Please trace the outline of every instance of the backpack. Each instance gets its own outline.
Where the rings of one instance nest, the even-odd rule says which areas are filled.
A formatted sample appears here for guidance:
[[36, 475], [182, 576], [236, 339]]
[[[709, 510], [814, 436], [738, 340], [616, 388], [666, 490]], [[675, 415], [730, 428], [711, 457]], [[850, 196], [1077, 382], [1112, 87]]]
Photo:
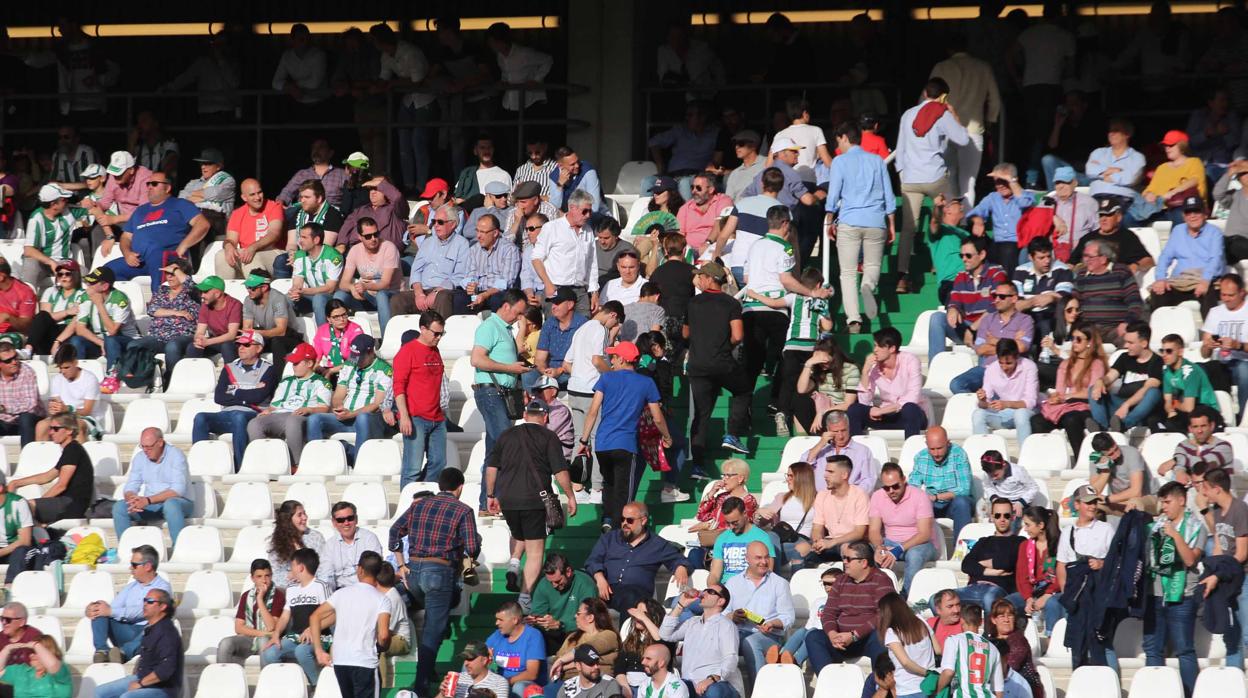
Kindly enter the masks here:
[[145, 388], [150, 394], [155, 386], [155, 380], [159, 370], [161, 362], [156, 359], [157, 349], [155, 345], [144, 343], [129, 346], [116, 363], [114, 371], [117, 378], [129, 388]]

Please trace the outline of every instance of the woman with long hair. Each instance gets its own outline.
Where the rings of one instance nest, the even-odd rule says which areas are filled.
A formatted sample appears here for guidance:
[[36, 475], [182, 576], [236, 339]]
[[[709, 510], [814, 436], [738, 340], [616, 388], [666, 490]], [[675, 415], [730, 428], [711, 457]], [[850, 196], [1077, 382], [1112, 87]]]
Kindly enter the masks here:
[[1002, 658], [1008, 667], [1022, 676], [1031, 688], [1033, 698], [1044, 698], [1043, 686], [1034, 662], [1029, 641], [1025, 637], [1022, 626], [1018, 621], [1018, 611], [1009, 600], [1000, 599], [992, 604], [987, 625], [987, 635], [991, 638], [999, 638], [1006, 641], [1009, 646], [1009, 653]]
[[882, 596], [877, 603], [878, 614], [877, 631], [895, 666], [895, 693], [897, 698], [925, 698], [927, 694], [922, 691], [921, 685], [929, 669], [935, 668], [935, 654], [931, 632], [926, 624], [916, 616], [902, 597], [894, 591]]
[[[650, 645], [656, 643], [667, 644], [674, 657], [675, 645], [671, 643], [664, 643], [659, 636], [659, 627], [667, 610], [661, 603], [651, 597], [640, 600], [634, 607], [628, 609], [629, 627], [621, 642], [619, 654], [612, 668], [612, 672], [621, 686], [630, 692], [637, 686], [643, 685], [647, 680], [641, 660], [645, 650]], [[621, 631], [624, 625], [625, 621], [621, 623]]]
[[593, 597], [582, 601], [576, 613], [576, 628], [568, 635], [555, 655], [556, 659], [550, 666], [550, 682], [546, 687], [545, 695], [549, 698], [554, 698], [564, 680], [578, 676], [574, 656], [575, 649], [582, 644], [590, 644], [599, 653], [601, 666], [613, 666], [620, 649], [620, 638], [611, 619], [606, 602], [599, 598]]
[[65, 326], [77, 316], [80, 308], [84, 308], [92, 302], [82, 287], [80, 266], [74, 261], [61, 261], [55, 269], [53, 285], [43, 291], [39, 301], [38, 310], [31, 322], [27, 335], [26, 348], [34, 355], [53, 354], [53, 344]]
[[769, 505], [759, 509], [757, 515], [760, 523], [770, 530], [774, 538], [778, 537], [783, 554], [782, 563], [792, 568], [800, 566], [811, 549], [811, 532], [814, 515], [812, 509], [817, 492], [813, 465], [804, 462], [790, 464], [785, 476], [788, 490], [777, 495]]
[[345, 364], [351, 343], [357, 335], [364, 334], [364, 330], [350, 319], [352, 314], [348, 306], [342, 301], [336, 298], [328, 301], [326, 313], [327, 321], [318, 328], [312, 342], [318, 356], [317, 368], [327, 378], [338, 373]]
[[1061, 530], [1057, 512], [1040, 506], [1028, 506], [1023, 511], [1022, 530], [1026, 538], [1020, 546], [1015, 567], [1015, 579], [1018, 592], [1024, 600], [1024, 612], [1033, 617], [1043, 613], [1045, 630], [1050, 629], [1067, 613], [1057, 598], [1062, 589], [1057, 574], [1057, 561], [1058, 543]]
[[859, 367], [849, 359], [834, 338], [825, 338], [816, 343], [813, 352], [803, 365], [796, 382], [796, 393], [793, 398], [794, 419], [811, 435], [819, 434], [824, 431], [823, 415], [832, 410], [846, 411], [857, 399], [856, 389], [861, 379]]
[[[302, 504], [295, 500], [284, 500], [276, 510], [274, 529], [267, 546], [269, 561], [273, 571], [273, 581], [277, 588], [285, 590], [289, 585], [298, 583], [289, 575], [291, 562], [294, 552], [303, 548], [311, 548], [321, 557], [325, 549], [325, 541], [322, 535], [314, 529], [308, 527], [308, 516]], [[328, 565], [321, 565], [315, 576], [328, 584], [332, 581], [328, 577]]]
[[1071, 330], [1071, 355], [1058, 366], [1056, 388], [1040, 406], [1040, 413], [1032, 416], [1031, 421], [1033, 433], [1048, 433], [1057, 428], [1064, 429], [1072, 448], [1078, 453], [1085, 434], [1085, 422], [1089, 412], [1088, 398], [1090, 386], [1104, 376], [1108, 369], [1108, 361], [1104, 351], [1099, 329], [1091, 323], [1080, 322]]
[[1082, 318], [1082, 303], [1078, 298], [1070, 297], [1056, 302], [1052, 331], [1042, 337], [1039, 343], [1039, 354], [1036, 361], [1040, 390], [1046, 391], [1055, 387], [1060, 363], [1070, 356], [1071, 343], [1070, 334], [1074, 326]]

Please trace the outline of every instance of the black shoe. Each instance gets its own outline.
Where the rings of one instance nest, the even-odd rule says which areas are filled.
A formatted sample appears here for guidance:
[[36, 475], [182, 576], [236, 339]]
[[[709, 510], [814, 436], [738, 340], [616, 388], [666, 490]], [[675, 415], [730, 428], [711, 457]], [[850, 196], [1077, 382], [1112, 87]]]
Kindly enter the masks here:
[[769, 403], [766, 408], [770, 415], [774, 415], [779, 412], [780, 412], [780, 408], [774, 403]]
[[702, 468], [695, 468], [690, 475], [690, 479], [697, 481], [708, 481], [717, 479], [704, 471]]
[[601, 533], [608, 533], [612, 531], [613, 527], [612, 523], [608, 521], [604, 521], [601, 526]]
[[519, 578], [518, 572], [509, 569], [506, 573], [506, 581], [505, 586], [506, 590], [513, 593], [517, 593], [520, 591]]

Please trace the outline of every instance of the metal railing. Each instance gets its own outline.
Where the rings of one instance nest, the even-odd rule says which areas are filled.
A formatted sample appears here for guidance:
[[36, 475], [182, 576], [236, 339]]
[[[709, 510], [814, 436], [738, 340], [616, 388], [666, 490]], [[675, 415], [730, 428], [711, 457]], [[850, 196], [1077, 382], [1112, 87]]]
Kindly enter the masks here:
[[[480, 88], [473, 92], [451, 93], [434, 89], [394, 90], [370, 96], [384, 99], [385, 119], [374, 121], [297, 121], [285, 117], [301, 106], [284, 92], [272, 90], [233, 90], [226, 92], [187, 91], [129, 92], [111, 92], [100, 95], [106, 106], [99, 122], [78, 127], [83, 134], [119, 134], [123, 137], [131, 131], [137, 112], [148, 110], [164, 113], [191, 112], [193, 119], [198, 116], [194, 101], [204, 97], [225, 96], [236, 103], [233, 122], [209, 123], [202, 120], [179, 120], [161, 119], [162, 130], [167, 133], [199, 133], [254, 134], [254, 170], [251, 176], [261, 177], [266, 136], [290, 131], [356, 131], [362, 129], [385, 129], [388, 153], [394, 153], [396, 130], [417, 127], [427, 128], [488, 129], [497, 135], [514, 129], [518, 161], [522, 163], [526, 129], [549, 127], [583, 129], [591, 125], [587, 120], [566, 118], [534, 118], [526, 114], [525, 97], [527, 92], [561, 92], [571, 96], [589, 93], [589, 86], [553, 83], [533, 86], [498, 84]], [[445, 120], [412, 122], [397, 119], [397, 105], [410, 93], [434, 94], [440, 100], [488, 93], [492, 98], [513, 91], [518, 92], [519, 110], [510, 118]], [[30, 93], [26, 94], [0, 94], [0, 147], [15, 136], [54, 136], [60, 124], [74, 120], [72, 114], [65, 116], [58, 105], [74, 96], [60, 93]], [[42, 106], [48, 114], [26, 119], [29, 124], [15, 125], [8, 115], [12, 106]], [[335, 94], [326, 90], [325, 100], [336, 99]], [[304, 106], [313, 110], [326, 101]], [[277, 117], [266, 117], [275, 112]]]

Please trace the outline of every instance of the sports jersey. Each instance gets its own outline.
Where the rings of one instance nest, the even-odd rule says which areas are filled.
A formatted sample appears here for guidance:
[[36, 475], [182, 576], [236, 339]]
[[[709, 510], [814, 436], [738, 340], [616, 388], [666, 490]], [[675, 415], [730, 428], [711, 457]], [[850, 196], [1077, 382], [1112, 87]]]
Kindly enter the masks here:
[[286, 216], [286, 230], [292, 230], [297, 231], [310, 221], [320, 224], [328, 232], [336, 233], [342, 226], [344, 219], [343, 215], [338, 209], [325, 201], [320, 209], [310, 215], [302, 207], [296, 204], [287, 209]]
[[950, 688], [950, 698], [992, 698], [1003, 690], [1004, 683], [1000, 655], [994, 646], [982, 635], [967, 631], [946, 638], [941, 659], [941, 671], [953, 671], [954, 676]]
[[1216, 396], [1205, 370], [1184, 359], [1177, 371], [1167, 366], [1163, 371], [1162, 392], [1177, 401], [1188, 398], [1196, 398], [1196, 404], [1203, 404], [1217, 409], [1218, 405]]
[[281, 380], [270, 403], [275, 412], [290, 412], [303, 407], [329, 406], [332, 393], [328, 381], [318, 374], [313, 373], [303, 379], [292, 375]]
[[41, 304], [47, 303], [51, 312], [61, 312], [74, 305], [78, 305], [80, 312], [84, 305], [90, 304], [90, 300], [86, 291], [82, 289], [74, 289], [68, 296], [63, 293], [63, 289], [56, 287], [50, 287], [43, 292], [40, 300]]
[[376, 357], [367, 368], [361, 369], [354, 365], [348, 364], [344, 366], [339, 376], [338, 387], [346, 386], [346, 392], [342, 407], [347, 410], [357, 410], [371, 403], [376, 391], [388, 392], [392, 384], [392, 366], [385, 361]]
[[[139, 333], [127, 294], [112, 288], [104, 303], [104, 308], [110, 318], [122, 326], [118, 334], [130, 337], [138, 337]], [[79, 306], [78, 320], [95, 334], [101, 336], [106, 333], [101, 315], [95, 304], [87, 297]]]
[[812, 351], [821, 333], [820, 319], [829, 316], [828, 302], [824, 299], [819, 299], [793, 294], [786, 294], [785, 300], [789, 307], [791, 315], [784, 350]]
[[321, 287], [330, 281], [339, 279], [344, 266], [343, 256], [333, 247], [329, 245], [322, 245], [322, 249], [315, 259], [311, 259], [306, 251], [301, 249], [296, 252], [294, 258], [294, 276], [301, 278], [308, 287]]
[[[83, 197], [82, 201], [84, 205], [89, 202], [98, 205], [103, 197], [102, 189], [100, 193], [92, 192]], [[104, 213], [111, 216], [120, 214], [120, 206], [114, 201], [108, 207], [103, 209]], [[95, 221], [94, 216], [88, 215], [88, 223], [94, 225]]]
[[27, 223], [25, 244], [37, 249], [45, 255], [55, 260], [72, 259], [71, 248], [73, 231], [81, 226], [81, 220], [87, 217], [86, 210], [76, 207], [67, 207], [57, 218], [49, 218], [46, 214], [46, 209], [39, 209], [32, 213]]
[[[769, 298], [782, 298], [786, 292], [780, 281], [781, 274], [793, 271], [797, 265], [792, 244], [769, 233], [751, 247], [749, 257], [744, 264], [748, 290]], [[785, 312], [784, 310], [771, 308], [759, 301], [746, 297], [743, 301], [743, 312]]]

